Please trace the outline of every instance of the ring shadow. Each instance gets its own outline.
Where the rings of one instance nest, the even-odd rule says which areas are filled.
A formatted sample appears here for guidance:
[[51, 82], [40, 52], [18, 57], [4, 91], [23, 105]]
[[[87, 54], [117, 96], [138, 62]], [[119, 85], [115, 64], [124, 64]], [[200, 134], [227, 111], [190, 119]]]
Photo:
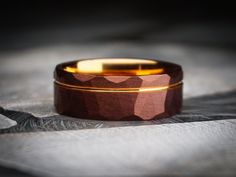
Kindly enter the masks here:
[[5, 109], [1, 108], [0, 113], [1, 114], [17, 122], [17, 125], [5, 129], [1, 129], [0, 133], [10, 133], [25, 132], [48, 131], [73, 130], [84, 129], [106, 128], [113, 127], [131, 126], [148, 125], [168, 124], [173, 123], [195, 122], [204, 121], [209, 121], [229, 119], [236, 119], [236, 90], [233, 91], [197, 97], [184, 100], [184, 103], [182, 113], [169, 118], [161, 119], [156, 119], [149, 121], [104, 121], [83, 119], [67, 117], [67, 116], [58, 115], [47, 117], [40, 118], [36, 117], [29, 113]]
[[10, 167], [0, 166], [0, 175], [8, 177], [17, 177], [15, 176], [20, 177], [32, 177], [34, 176], [23, 171], [16, 169]]

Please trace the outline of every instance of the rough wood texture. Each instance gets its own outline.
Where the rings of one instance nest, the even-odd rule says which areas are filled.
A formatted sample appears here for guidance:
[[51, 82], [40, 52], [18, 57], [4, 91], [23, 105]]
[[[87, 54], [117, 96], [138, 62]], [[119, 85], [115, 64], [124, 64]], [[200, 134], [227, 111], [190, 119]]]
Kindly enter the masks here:
[[6, 134], [0, 135], [0, 154], [0, 162], [3, 166], [16, 168], [21, 171], [27, 171], [31, 174], [43, 176], [190, 176], [222, 176], [234, 176], [236, 167], [236, 150], [235, 146], [236, 142], [236, 120], [222, 120], [224, 121], [197, 122], [178, 124], [154, 125], [135, 127], [128, 127], [105, 129], [73, 131], [46, 132], [22, 134]]

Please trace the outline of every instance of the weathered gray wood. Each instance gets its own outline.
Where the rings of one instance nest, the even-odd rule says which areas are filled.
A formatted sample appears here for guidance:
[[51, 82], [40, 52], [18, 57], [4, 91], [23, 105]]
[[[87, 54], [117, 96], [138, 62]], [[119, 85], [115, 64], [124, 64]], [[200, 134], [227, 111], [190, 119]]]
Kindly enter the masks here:
[[129, 127], [89, 130], [48, 132], [13, 134], [4, 134], [0, 135], [0, 164], [13, 167], [22, 171], [27, 171], [33, 174], [45, 176], [89, 176], [93, 175], [100, 176], [162, 176], [168, 176], [172, 175], [179, 176], [187, 175], [196, 176], [200, 176], [204, 175], [211, 176], [227, 176], [236, 174], [236, 120], [220, 120], [222, 121], [197, 122], [178, 124], [171, 124], [133, 127]]
[[16, 126], [17, 124], [17, 122], [11, 119], [10, 119], [7, 117], [1, 114], [0, 115], [0, 129], [5, 129], [9, 128], [13, 126]]

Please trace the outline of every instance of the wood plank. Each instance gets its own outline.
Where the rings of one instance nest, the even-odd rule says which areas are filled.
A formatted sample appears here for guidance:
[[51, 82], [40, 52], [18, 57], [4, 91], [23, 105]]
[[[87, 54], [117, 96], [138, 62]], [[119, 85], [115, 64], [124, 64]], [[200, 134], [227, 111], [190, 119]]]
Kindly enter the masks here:
[[27, 173], [41, 176], [89, 176], [93, 175], [100, 176], [161, 176], [168, 176], [172, 175], [179, 176], [187, 175], [196, 176], [224, 176], [236, 174], [236, 120], [226, 120], [203, 122], [197, 122], [178, 124], [172, 124], [132, 127], [109, 128], [89, 130], [71, 131], [44, 132], [32, 133], [6, 134], [0, 134], [0, 165], [12, 167]]

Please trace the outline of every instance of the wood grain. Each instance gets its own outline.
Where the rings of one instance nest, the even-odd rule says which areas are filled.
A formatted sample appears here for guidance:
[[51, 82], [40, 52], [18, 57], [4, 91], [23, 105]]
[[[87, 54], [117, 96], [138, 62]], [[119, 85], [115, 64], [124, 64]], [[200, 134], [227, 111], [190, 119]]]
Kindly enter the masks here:
[[33, 174], [41, 176], [189, 176], [201, 176], [207, 174], [207, 176], [231, 176], [236, 173], [236, 135], [236, 120], [221, 120], [219, 121], [197, 122], [178, 124], [172, 124], [132, 127], [126, 127], [77, 131], [67, 131], [47, 132], [16, 134], [4, 134], [0, 135], [0, 164], [12, 167], [22, 171], [27, 171]]

